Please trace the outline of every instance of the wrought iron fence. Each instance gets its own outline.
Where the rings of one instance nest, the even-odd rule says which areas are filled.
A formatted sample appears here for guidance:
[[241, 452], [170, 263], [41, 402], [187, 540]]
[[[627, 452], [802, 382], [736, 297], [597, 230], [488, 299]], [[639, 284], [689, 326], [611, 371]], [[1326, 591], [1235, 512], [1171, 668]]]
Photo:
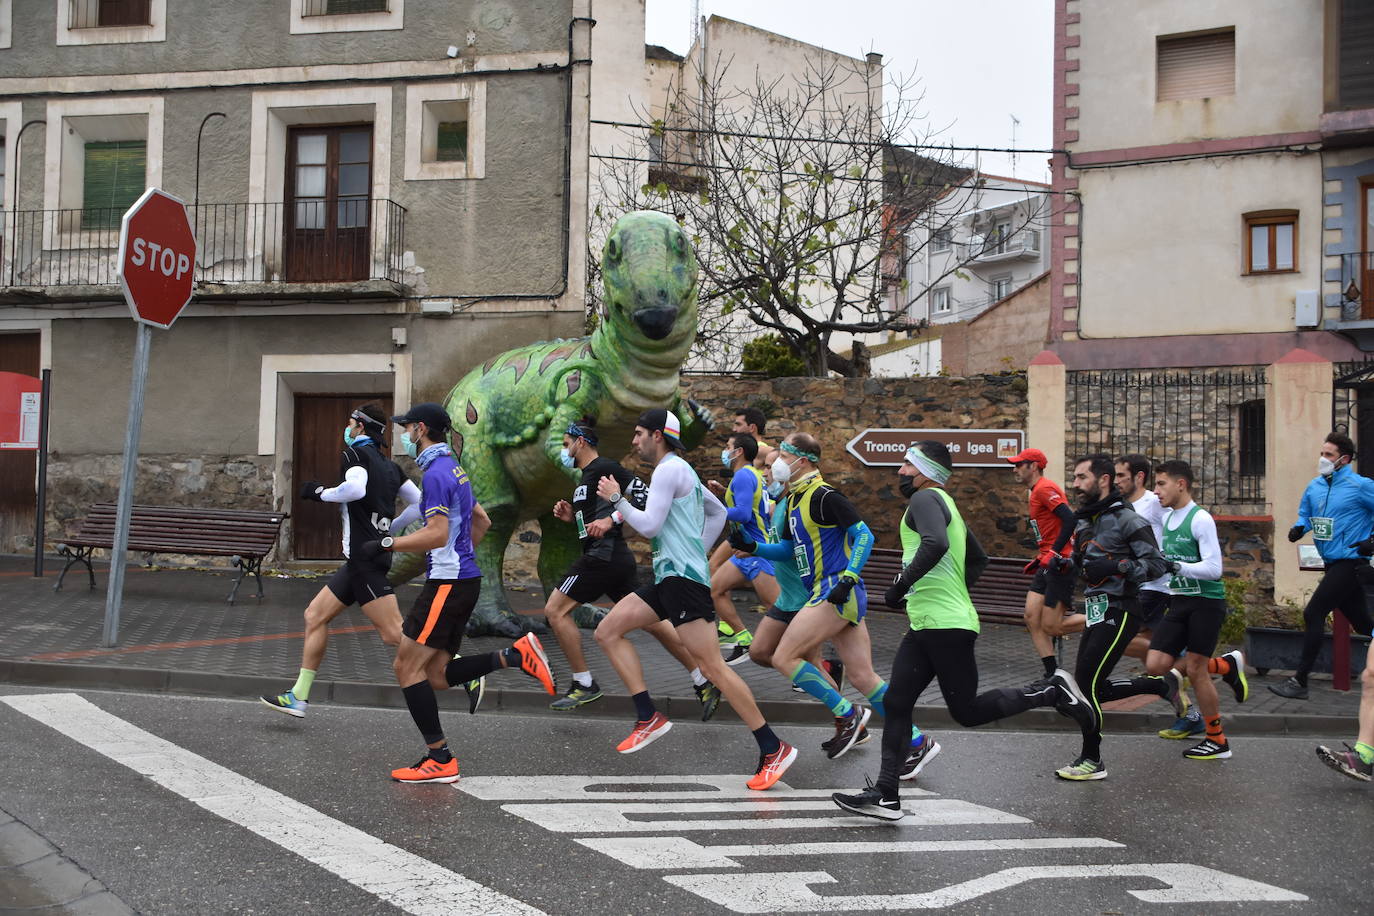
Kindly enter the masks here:
[[1194, 492], [1198, 502], [1212, 509], [1235, 514], [1262, 514], [1265, 510], [1265, 374], [1262, 368], [1232, 369], [1151, 369], [1070, 371], [1067, 375], [1067, 406], [1069, 459], [1102, 451], [1115, 457], [1132, 453], [1144, 454], [1155, 462], [1180, 458], [1191, 465], [1197, 479]]
[[[403, 282], [406, 208], [388, 199], [356, 199], [306, 202], [204, 204], [187, 208], [198, 240], [196, 282], [222, 284], [293, 282], [336, 283], [380, 279]], [[34, 288], [117, 284], [117, 253], [122, 210], [21, 210], [5, 214], [3, 259], [0, 263], [0, 286]]]
[[1360, 320], [1374, 317], [1374, 252], [1352, 252], [1341, 255], [1340, 287], [1342, 292], [1341, 307], [1341, 319], [1346, 320]]

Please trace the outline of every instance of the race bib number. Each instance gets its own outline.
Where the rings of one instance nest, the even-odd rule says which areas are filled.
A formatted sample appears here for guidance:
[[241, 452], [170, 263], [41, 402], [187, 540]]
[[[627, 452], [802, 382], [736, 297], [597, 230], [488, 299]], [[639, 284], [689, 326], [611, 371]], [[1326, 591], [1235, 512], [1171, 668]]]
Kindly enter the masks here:
[[794, 545], [794, 559], [798, 572], [802, 577], [806, 577], [810, 576], [812, 571], [809, 562], [805, 549], [800, 544]]
[[583, 513], [580, 509], [575, 514], [575, 521], [579, 539], [586, 539], [588, 535], [586, 526], [584, 522]]
[[1177, 575], [1170, 577], [1169, 588], [1173, 594], [1182, 596], [1199, 595], [1201, 592], [1201, 584], [1199, 580]]
[[1108, 596], [1104, 595], [1086, 597], [1085, 602], [1086, 626], [1091, 627], [1102, 623], [1106, 616], [1109, 602]]
[[1033, 518], [1028, 520], [1030, 529], [1036, 541], [1040, 541], [1043, 537], [1037, 521]]
[[1321, 541], [1328, 541], [1332, 539], [1334, 534], [1334, 527], [1332, 518], [1314, 517], [1310, 519], [1312, 526], [1312, 532], [1314, 540]]

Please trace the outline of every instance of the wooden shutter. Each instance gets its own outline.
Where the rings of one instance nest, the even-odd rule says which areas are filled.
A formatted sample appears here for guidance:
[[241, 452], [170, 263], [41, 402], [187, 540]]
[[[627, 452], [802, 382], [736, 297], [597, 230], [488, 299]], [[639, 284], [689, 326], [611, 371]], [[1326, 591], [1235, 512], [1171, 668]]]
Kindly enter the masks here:
[[388, 12], [388, 0], [327, 0], [327, 15], [373, 12]]
[[119, 226], [124, 213], [145, 190], [146, 160], [146, 141], [104, 141], [87, 143], [85, 147], [82, 229], [114, 228]]
[[1161, 101], [1235, 95], [1235, 48], [1234, 29], [1221, 32], [1175, 38], [1157, 38], [1157, 100]]
[[1344, 109], [1374, 107], [1374, 7], [1366, 0], [1342, 0], [1339, 46], [1339, 104]]

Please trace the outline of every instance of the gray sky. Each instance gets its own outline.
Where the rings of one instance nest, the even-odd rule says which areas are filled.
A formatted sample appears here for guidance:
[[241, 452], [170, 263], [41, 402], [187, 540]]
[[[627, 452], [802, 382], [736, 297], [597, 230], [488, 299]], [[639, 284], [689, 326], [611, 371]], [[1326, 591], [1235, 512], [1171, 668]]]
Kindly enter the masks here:
[[[1051, 146], [1053, 27], [1053, 0], [844, 0], [701, 0], [702, 16], [715, 14], [842, 53], [860, 56], [871, 50], [882, 53], [889, 78], [895, 73], [917, 76], [929, 127], [939, 132], [939, 141], [967, 146], [1011, 147], [1012, 115], [1017, 116], [1016, 147], [1046, 149]], [[690, 0], [647, 0], [646, 41], [684, 54], [690, 42]], [[1016, 177], [1048, 181], [1047, 154], [1023, 154], [1016, 159]], [[986, 172], [1011, 175], [1011, 161], [1002, 154], [983, 154], [981, 165]]]

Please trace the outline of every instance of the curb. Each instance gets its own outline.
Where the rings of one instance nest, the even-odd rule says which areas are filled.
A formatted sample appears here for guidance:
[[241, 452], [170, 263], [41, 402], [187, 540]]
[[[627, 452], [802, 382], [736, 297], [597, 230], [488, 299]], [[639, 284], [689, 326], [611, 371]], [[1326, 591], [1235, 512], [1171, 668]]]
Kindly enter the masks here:
[[[285, 678], [212, 672], [53, 663], [0, 659], [0, 685], [118, 690], [241, 699], [279, 692]], [[1264, 735], [1343, 736], [1355, 730], [1353, 716], [1231, 713], [1225, 719], [1237, 732]], [[362, 707], [405, 708], [400, 690], [393, 684], [317, 680], [311, 692], [315, 700]], [[812, 700], [759, 700], [759, 710], [770, 723], [828, 727], [833, 722], [830, 712]], [[537, 690], [487, 689], [483, 708], [520, 714], [561, 715], [549, 708], [550, 696]], [[1074, 731], [1076, 726], [1050, 709], [1032, 709], [1006, 721], [992, 723], [978, 728], [999, 731]], [[1174, 723], [1174, 714], [1107, 710], [1105, 722], [1108, 732], [1153, 733]], [[590, 707], [560, 714], [566, 718], [630, 719], [635, 709], [629, 696], [608, 695]], [[923, 727], [959, 728], [944, 705], [916, 706], [915, 721]], [[666, 714], [688, 719], [698, 719], [700, 707], [697, 699], [669, 696], [656, 698]], [[439, 692], [440, 709], [466, 712], [468, 699], [462, 691]], [[712, 721], [739, 722], [738, 717], [727, 704], [722, 704]]]

